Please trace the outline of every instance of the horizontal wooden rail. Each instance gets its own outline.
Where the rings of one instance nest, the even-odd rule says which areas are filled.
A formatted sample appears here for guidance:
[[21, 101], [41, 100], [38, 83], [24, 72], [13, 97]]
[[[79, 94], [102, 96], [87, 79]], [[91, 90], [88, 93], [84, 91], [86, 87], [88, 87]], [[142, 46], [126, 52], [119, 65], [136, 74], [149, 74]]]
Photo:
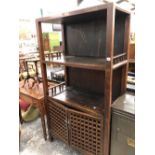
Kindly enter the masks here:
[[122, 61], [114, 65], [113, 64], [113, 69], [115, 69], [123, 65], [127, 64], [127, 62], [129, 61], [126, 60]]
[[126, 53], [123, 53], [118, 55], [113, 57], [113, 64], [116, 64], [121, 62], [125, 60], [127, 60], [127, 56]]
[[126, 55], [126, 53], [122, 53], [122, 54], [117, 55], [113, 57], [114, 59], [122, 56]]
[[64, 90], [65, 82], [63, 82], [51, 88], [52, 96], [56, 95], [56, 94], [60, 93]]

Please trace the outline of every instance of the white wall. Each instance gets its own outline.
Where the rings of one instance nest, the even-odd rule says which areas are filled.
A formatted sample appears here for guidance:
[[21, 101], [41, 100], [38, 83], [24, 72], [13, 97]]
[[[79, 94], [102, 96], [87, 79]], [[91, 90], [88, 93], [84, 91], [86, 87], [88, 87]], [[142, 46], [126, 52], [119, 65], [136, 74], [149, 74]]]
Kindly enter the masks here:
[[77, 5], [77, 1], [75, 0], [20, 0], [18, 6], [19, 4], [19, 18], [35, 19], [39, 17], [41, 17], [40, 9], [43, 9], [43, 15], [46, 16], [50, 14], [56, 13], [63, 12], [74, 9]]

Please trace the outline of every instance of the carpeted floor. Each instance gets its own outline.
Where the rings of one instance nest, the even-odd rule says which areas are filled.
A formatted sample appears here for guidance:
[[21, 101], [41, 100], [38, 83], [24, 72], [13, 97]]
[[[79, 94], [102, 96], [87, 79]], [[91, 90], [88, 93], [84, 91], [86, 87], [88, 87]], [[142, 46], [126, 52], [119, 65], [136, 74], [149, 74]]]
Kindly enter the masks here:
[[23, 123], [21, 126], [21, 131], [20, 146], [19, 155], [81, 155], [80, 153], [72, 149], [62, 142], [57, 140], [55, 140], [52, 142], [51, 143], [48, 139], [47, 141], [44, 140], [42, 131], [41, 122], [40, 118], [37, 118], [36, 120], [29, 123]]

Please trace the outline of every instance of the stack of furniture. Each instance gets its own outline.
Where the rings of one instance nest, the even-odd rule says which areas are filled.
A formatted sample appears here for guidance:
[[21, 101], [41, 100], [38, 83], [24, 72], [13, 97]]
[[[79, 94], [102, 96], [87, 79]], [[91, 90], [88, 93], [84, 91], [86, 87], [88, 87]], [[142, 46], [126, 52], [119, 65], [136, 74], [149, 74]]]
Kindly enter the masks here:
[[[45, 102], [47, 113], [47, 120], [49, 136], [52, 139], [57, 137], [72, 147], [79, 150], [84, 154], [93, 155], [108, 155], [109, 153], [110, 130], [111, 110], [111, 103], [126, 91], [126, 83], [128, 63], [128, 50], [129, 36], [130, 14], [129, 12], [118, 7], [111, 3], [100, 5], [88, 8], [81, 9], [49, 17], [40, 18], [36, 20], [37, 31], [40, 54], [45, 97]], [[64, 55], [61, 59], [55, 59], [51, 60], [45, 59], [42, 38], [42, 23], [58, 23], [62, 24], [63, 51]], [[64, 65], [65, 71], [65, 84], [62, 83], [48, 91], [47, 82], [46, 64], [55, 64]]]

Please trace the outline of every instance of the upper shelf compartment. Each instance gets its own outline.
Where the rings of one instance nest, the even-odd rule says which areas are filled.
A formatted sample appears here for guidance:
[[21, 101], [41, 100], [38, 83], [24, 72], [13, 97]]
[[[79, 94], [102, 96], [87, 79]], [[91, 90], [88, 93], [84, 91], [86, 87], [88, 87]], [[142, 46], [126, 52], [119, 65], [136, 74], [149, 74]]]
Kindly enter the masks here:
[[82, 15], [84, 16], [83, 19], [64, 24], [65, 49], [65, 53], [66, 55], [75, 56], [91, 57], [100, 58], [105, 58], [106, 56], [106, 24], [107, 12], [106, 10], [102, 10], [89, 15], [87, 14]]
[[50, 60], [47, 58], [45, 62], [46, 63], [58, 64], [72, 67], [81, 68], [87, 69], [100, 70], [105, 70], [105, 59], [98, 58], [94, 59], [96, 58], [86, 57], [81, 57], [69, 56], [65, 56], [60, 59], [56, 59]]
[[[100, 5], [82, 9], [78, 9], [74, 11], [60, 14], [53, 16], [49, 17], [45, 17], [37, 19], [36, 22], [43, 23], [58, 23], [62, 24], [63, 42], [63, 51], [65, 56], [89, 57], [95, 58], [107, 59], [105, 58], [109, 57], [109, 53], [111, 53], [110, 56], [115, 56], [126, 53], [126, 56], [128, 50], [127, 46], [129, 37], [128, 33], [129, 29], [129, 20], [130, 12], [124, 10], [119, 8], [112, 3], [107, 3], [109, 4]], [[112, 33], [110, 36], [109, 34], [107, 25], [112, 25]], [[112, 8], [113, 10], [113, 15], [109, 13], [110, 10], [110, 13]], [[109, 48], [109, 45], [111, 41], [112, 43], [111, 48]], [[109, 37], [112, 37], [112, 40], [109, 40]]]

